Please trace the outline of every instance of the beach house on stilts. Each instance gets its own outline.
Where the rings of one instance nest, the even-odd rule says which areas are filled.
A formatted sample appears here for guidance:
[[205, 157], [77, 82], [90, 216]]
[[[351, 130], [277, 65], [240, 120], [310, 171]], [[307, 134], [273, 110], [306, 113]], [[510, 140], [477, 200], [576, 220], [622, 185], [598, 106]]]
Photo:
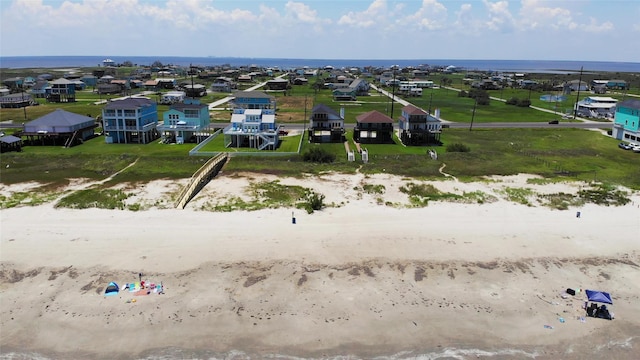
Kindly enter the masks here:
[[271, 96], [259, 91], [242, 91], [236, 93], [232, 102], [234, 107], [231, 119], [231, 123], [223, 130], [225, 145], [227, 147], [244, 147], [255, 148], [259, 150], [276, 150], [279, 144], [279, 136], [275, 117], [276, 105], [275, 97]]

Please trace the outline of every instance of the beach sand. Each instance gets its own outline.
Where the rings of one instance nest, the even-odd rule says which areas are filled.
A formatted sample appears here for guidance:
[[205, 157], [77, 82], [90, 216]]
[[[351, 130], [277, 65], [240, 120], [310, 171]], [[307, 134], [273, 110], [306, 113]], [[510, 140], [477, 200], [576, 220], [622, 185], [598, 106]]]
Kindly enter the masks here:
[[[395, 358], [453, 359], [490, 358], [583, 359], [635, 359], [640, 346], [640, 195], [631, 194], [632, 203], [620, 207], [588, 205], [561, 211], [535, 204], [523, 205], [505, 199], [505, 188], [527, 188], [536, 194], [574, 193], [586, 184], [572, 183], [537, 185], [527, 183], [528, 176], [495, 177], [483, 182], [423, 181], [451, 194], [478, 191], [490, 195], [485, 203], [432, 202], [426, 207], [414, 208], [399, 187], [417, 181], [391, 175], [331, 174], [316, 177], [286, 178], [256, 174], [221, 174], [204, 188], [184, 210], [172, 209], [170, 198], [187, 182], [159, 180], [132, 189], [137, 194], [126, 201], [143, 204], [144, 211], [55, 209], [52, 203], [1, 210], [0, 265], [0, 356], [62, 359], [199, 358]], [[253, 211], [214, 212], [200, 210], [234, 197], [247, 197], [245, 187], [251, 182], [276, 181], [285, 185], [302, 185], [326, 196], [327, 208], [312, 214], [288, 208]], [[588, 318], [581, 322], [584, 292], [562, 298], [566, 288], [609, 291], [613, 297], [614, 321]], [[121, 284], [138, 281], [139, 272], [147, 282], [162, 282], [166, 293], [135, 296], [126, 290], [108, 298], [102, 294], [111, 280]], [[3, 196], [37, 187], [37, 183], [0, 187]], [[368, 194], [361, 190], [363, 184], [384, 185], [384, 194]], [[71, 190], [90, 186], [79, 181], [70, 185]]]

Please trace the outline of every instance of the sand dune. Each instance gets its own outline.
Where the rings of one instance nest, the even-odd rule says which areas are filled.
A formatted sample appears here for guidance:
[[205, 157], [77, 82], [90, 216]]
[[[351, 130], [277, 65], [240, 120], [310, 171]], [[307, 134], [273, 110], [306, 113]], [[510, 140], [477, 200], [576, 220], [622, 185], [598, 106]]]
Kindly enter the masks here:
[[[446, 192], [482, 191], [493, 198], [485, 204], [435, 202], [424, 208], [410, 208], [408, 197], [397, 189], [410, 180], [388, 175], [327, 175], [319, 178], [279, 179], [282, 184], [306, 186], [326, 196], [326, 203], [335, 205], [312, 214], [286, 208], [222, 213], [198, 210], [232, 196], [246, 196], [242, 188], [252, 181], [272, 181], [275, 177], [256, 175], [237, 177], [223, 175], [210, 183], [184, 210], [169, 209], [168, 195], [180, 189], [181, 183], [151, 182], [128, 200], [145, 204], [146, 211], [53, 209], [53, 204], [3, 209], [0, 244], [1, 346], [3, 355], [33, 353], [56, 358], [262, 358], [266, 356], [321, 358], [342, 356], [404, 358], [470, 358], [494, 356], [498, 358], [577, 359], [587, 354], [593, 358], [634, 358], [640, 344], [640, 240], [640, 196], [633, 194], [631, 204], [621, 207], [588, 206], [562, 211], [513, 203], [504, 198], [503, 187], [527, 187], [538, 193], [574, 192], [585, 184], [527, 185], [527, 176], [503, 177], [477, 183], [427, 182]], [[581, 319], [584, 295], [560, 297], [566, 287], [610, 291], [614, 297], [615, 320]], [[163, 281], [166, 294], [102, 296], [107, 283], [137, 281], [140, 271], [149, 282]], [[385, 185], [385, 194], [368, 194], [358, 189], [363, 183]], [[9, 194], [26, 188], [4, 186], [0, 192]], [[291, 222], [292, 210], [297, 221]]]

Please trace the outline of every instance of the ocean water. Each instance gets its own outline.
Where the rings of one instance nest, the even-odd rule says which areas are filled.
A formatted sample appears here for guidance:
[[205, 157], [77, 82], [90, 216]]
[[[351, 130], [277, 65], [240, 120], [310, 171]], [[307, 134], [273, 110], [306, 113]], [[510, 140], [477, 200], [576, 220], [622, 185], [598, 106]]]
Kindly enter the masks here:
[[289, 69], [307, 66], [311, 68], [318, 68], [330, 65], [336, 68], [363, 67], [367, 66], [380, 67], [387, 67], [395, 65], [402, 67], [424, 65], [447, 66], [451, 65], [469, 70], [515, 71], [524, 72], [555, 72], [560, 73], [579, 72], [582, 67], [584, 71], [613, 72], [640, 72], [640, 62], [568, 61], [544, 60], [484, 60], [462, 59], [302, 59], [280, 58], [248, 58], [226, 57], [186, 57], [164, 56], [19, 56], [17, 57], [0, 57], [0, 68], [57, 68], [98, 66], [106, 58], [112, 59], [116, 64], [128, 61], [138, 65], [150, 65], [156, 61], [166, 64], [186, 66], [190, 65], [209, 66], [228, 64], [232, 66], [255, 65], [262, 67], [278, 67], [282, 69]]

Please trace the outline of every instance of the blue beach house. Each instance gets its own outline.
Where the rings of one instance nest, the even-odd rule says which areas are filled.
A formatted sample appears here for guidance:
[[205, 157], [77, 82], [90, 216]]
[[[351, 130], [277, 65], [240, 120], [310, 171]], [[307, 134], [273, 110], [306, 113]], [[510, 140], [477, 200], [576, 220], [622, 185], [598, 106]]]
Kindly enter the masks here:
[[275, 118], [276, 102], [275, 97], [266, 94], [258, 91], [243, 91], [235, 93], [233, 102], [234, 108], [231, 119], [231, 123], [223, 130], [225, 145], [227, 147], [243, 147], [256, 148], [260, 150], [275, 150], [279, 144], [279, 137]]
[[626, 141], [640, 146], [640, 99], [627, 99], [617, 104], [614, 123], [612, 131], [612, 136], [617, 139]]
[[163, 117], [163, 124], [158, 126], [158, 130], [162, 133], [165, 139], [169, 142], [181, 143], [188, 142], [200, 142], [202, 130], [206, 129], [210, 123], [210, 118], [207, 104], [202, 104], [199, 100], [191, 98], [186, 98], [183, 102], [171, 104], [168, 111], [164, 112]]
[[158, 138], [157, 126], [158, 122], [157, 106], [155, 102], [147, 98], [126, 98], [126, 99], [111, 101], [102, 109], [103, 125], [106, 143], [122, 143], [127, 144], [131, 143], [142, 144], [146, 144]]

